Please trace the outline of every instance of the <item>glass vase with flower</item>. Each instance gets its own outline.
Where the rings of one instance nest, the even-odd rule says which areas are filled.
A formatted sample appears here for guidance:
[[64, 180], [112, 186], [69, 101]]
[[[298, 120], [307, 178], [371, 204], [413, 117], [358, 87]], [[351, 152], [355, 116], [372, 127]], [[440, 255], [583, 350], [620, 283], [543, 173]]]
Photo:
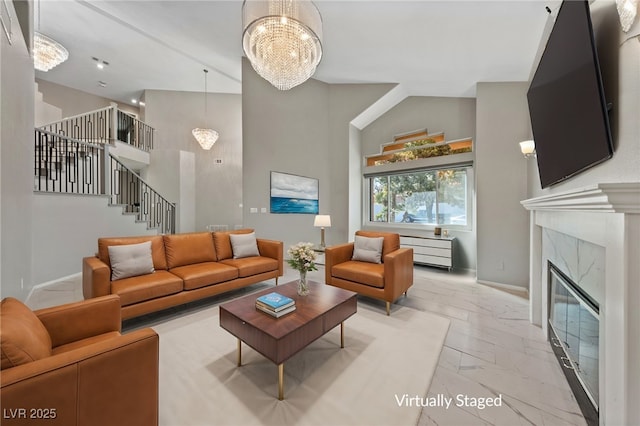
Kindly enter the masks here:
[[313, 243], [301, 242], [290, 247], [287, 252], [288, 256], [287, 262], [291, 267], [299, 272], [300, 276], [298, 283], [297, 289], [298, 295], [305, 296], [309, 294], [309, 288], [307, 280], [307, 272], [317, 270], [315, 263], [316, 258], [316, 254], [313, 248]]

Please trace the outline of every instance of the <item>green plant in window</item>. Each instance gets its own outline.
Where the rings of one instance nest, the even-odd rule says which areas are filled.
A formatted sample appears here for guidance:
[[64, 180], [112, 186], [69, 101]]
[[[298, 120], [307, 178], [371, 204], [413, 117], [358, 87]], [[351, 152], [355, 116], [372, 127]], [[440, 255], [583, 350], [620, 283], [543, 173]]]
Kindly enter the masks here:
[[386, 222], [388, 219], [388, 177], [377, 177], [373, 179], [372, 189], [374, 206], [376, 207], [373, 213], [373, 220], [377, 222]]
[[431, 139], [425, 139], [421, 140], [408, 142], [404, 145], [404, 150], [393, 154], [388, 158], [376, 161], [374, 165], [405, 162], [417, 159], [444, 156], [452, 154], [457, 154], [467, 152], [472, 152], [472, 148], [469, 146], [456, 149], [452, 149], [450, 145], [446, 144], [435, 146], [428, 146], [438, 143], [438, 141]]
[[372, 199], [373, 203], [372, 220], [379, 222], [388, 222], [395, 223], [399, 222], [431, 224], [463, 223], [466, 219], [466, 214], [459, 211], [466, 209], [466, 196], [467, 186], [465, 169], [442, 169], [376, 177], [372, 181]]

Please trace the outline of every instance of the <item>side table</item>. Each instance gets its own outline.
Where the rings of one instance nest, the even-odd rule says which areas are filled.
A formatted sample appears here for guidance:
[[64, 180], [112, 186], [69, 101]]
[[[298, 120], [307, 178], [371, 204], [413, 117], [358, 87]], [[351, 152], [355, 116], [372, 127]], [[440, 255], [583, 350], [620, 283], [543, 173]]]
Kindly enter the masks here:
[[325, 264], [325, 253], [326, 245], [325, 247], [318, 245], [314, 245], [312, 248], [315, 253], [316, 251], [316, 254], [317, 258], [315, 263], [323, 265]]

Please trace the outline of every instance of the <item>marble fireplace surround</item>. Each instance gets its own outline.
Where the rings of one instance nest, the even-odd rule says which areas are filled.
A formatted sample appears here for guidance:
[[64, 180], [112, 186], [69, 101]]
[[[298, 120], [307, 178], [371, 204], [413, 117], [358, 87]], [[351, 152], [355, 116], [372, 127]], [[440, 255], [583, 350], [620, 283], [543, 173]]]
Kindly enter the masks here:
[[[564, 270], [600, 303], [599, 395], [600, 424], [613, 425], [640, 424], [640, 332], [640, 183], [604, 183], [562, 193], [533, 198], [520, 202], [530, 213], [530, 322], [541, 327], [548, 337], [548, 259]], [[576, 247], [573, 261], [558, 251], [570, 252], [572, 245]]]

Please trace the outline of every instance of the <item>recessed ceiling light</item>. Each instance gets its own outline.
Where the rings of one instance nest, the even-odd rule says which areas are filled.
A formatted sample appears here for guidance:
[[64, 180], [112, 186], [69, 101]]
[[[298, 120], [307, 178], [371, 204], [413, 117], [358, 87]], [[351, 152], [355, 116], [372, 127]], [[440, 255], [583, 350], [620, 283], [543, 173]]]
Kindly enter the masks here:
[[140, 106], [145, 106], [146, 105], [145, 102], [141, 101], [139, 103]]
[[131, 99], [131, 101], [133, 104], [137, 104], [137, 99]]
[[103, 69], [110, 64], [109, 63], [109, 62], [102, 60], [96, 57], [92, 57], [92, 60], [96, 62], [96, 64], [97, 68], [102, 70]]

